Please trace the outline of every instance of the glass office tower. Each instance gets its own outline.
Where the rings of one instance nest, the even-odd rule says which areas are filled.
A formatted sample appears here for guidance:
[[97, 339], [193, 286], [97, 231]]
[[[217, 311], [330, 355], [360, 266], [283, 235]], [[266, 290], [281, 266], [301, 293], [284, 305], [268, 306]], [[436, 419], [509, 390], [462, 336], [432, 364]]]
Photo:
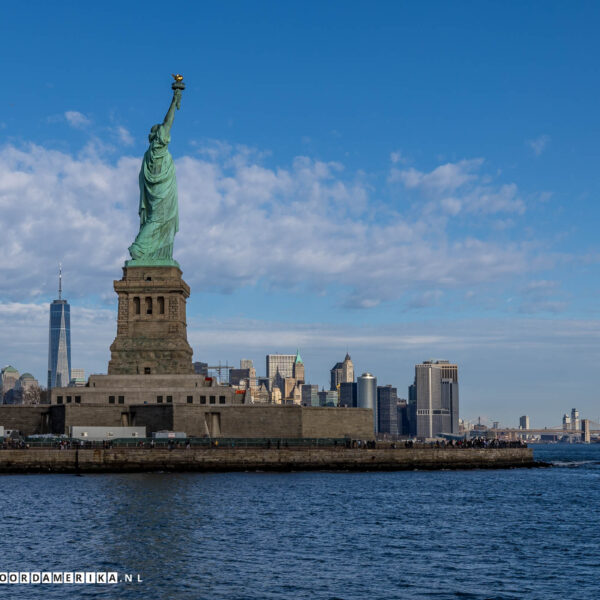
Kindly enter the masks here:
[[378, 431], [378, 418], [377, 395], [377, 378], [367, 372], [357, 378], [357, 403], [359, 408], [368, 408], [373, 410], [373, 414], [374, 422], [373, 429], [376, 434]]
[[50, 304], [49, 341], [48, 364], [48, 379], [47, 384], [48, 390], [55, 387], [64, 387], [68, 386], [71, 378], [71, 350], [70, 327], [70, 306], [66, 300], [62, 299], [62, 273], [59, 269], [59, 297]]

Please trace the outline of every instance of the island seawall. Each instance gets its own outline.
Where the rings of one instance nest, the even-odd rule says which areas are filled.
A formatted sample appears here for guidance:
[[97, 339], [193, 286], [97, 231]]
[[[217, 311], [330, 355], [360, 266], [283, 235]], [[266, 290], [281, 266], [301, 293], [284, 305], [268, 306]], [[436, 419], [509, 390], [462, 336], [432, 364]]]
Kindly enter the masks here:
[[221, 447], [216, 448], [176, 448], [171, 450], [159, 448], [150, 449], [144, 448], [76, 449], [62, 450], [43, 448], [4, 450], [0, 451], [0, 473], [101, 473], [175, 471], [217, 472], [236, 471], [273, 471], [340, 470], [357, 471], [394, 470], [484, 469], [546, 466], [534, 460], [532, 448], [469, 448], [465, 449], [447, 448], [282, 448], [251, 448]]

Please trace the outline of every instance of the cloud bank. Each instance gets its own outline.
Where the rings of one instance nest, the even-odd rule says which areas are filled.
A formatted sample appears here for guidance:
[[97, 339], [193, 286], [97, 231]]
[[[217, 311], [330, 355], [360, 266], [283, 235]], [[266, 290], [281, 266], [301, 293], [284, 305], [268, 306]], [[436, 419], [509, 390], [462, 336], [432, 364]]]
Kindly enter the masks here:
[[[393, 162], [387, 180], [396, 188], [394, 202], [379, 201], [380, 191], [360, 172], [348, 173], [342, 164], [298, 157], [286, 167], [265, 167], [264, 156], [249, 149], [218, 143], [176, 160], [181, 222], [174, 250], [189, 283], [200, 288], [227, 293], [259, 281], [267, 287], [324, 293], [333, 287], [346, 307], [367, 308], [402, 297], [407, 291], [419, 291], [429, 302], [445, 290], [493, 282], [530, 272], [535, 266], [535, 251], [527, 241], [494, 241], [470, 234], [456, 235], [453, 220], [463, 215], [520, 214], [526, 209], [514, 183], [493, 184], [481, 172], [482, 158], [441, 165], [430, 172], [398, 168], [399, 161]], [[32, 145], [21, 148], [6, 145], [0, 149], [0, 215], [3, 239], [0, 249], [0, 297], [10, 300], [48, 296], [53, 289], [58, 261], [64, 264], [66, 286], [76, 294], [112, 297], [109, 281], [117, 277], [138, 226], [137, 218], [139, 158], [124, 156], [112, 161], [95, 145], [76, 155]], [[424, 200], [416, 212], [402, 198], [404, 192], [419, 193]]]

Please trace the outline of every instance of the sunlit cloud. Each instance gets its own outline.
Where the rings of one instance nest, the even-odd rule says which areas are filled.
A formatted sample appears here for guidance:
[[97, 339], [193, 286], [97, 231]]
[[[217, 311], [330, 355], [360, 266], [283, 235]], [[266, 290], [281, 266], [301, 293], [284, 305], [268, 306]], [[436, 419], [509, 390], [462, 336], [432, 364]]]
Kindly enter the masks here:
[[[181, 223], [174, 250], [190, 283], [199, 288], [228, 293], [261, 280], [267, 286], [288, 290], [324, 292], [333, 286], [343, 306], [367, 309], [402, 297], [408, 291], [426, 292], [474, 285], [529, 272], [536, 264], [531, 246], [518, 240], [502, 244], [469, 235], [449, 240], [444, 223], [434, 211], [411, 216], [385, 208], [379, 216], [373, 190], [359, 173], [347, 173], [343, 165], [299, 156], [287, 167], [270, 168], [263, 165], [260, 153], [248, 148], [213, 143], [201, 156], [185, 156], [177, 160]], [[66, 285], [81, 295], [106, 294], [108, 282], [119, 272], [138, 227], [137, 215], [139, 158], [125, 157], [109, 161], [110, 148], [98, 147], [92, 142], [78, 156], [32, 145], [21, 149], [6, 145], [0, 152], [0, 220], [4, 233], [0, 254], [0, 296], [13, 299], [32, 298], [55, 286], [53, 279], [58, 261], [64, 264]], [[419, 184], [437, 190], [462, 188], [455, 202], [446, 196], [445, 205], [447, 212], [518, 210], [517, 187], [511, 184], [493, 187], [479, 184], [477, 170], [482, 161], [475, 160], [416, 175]], [[18, 205], [20, 218], [14, 219], [10, 209]]]
[[91, 124], [91, 120], [82, 113], [77, 111], [66, 111], [64, 114], [65, 118], [70, 126], [79, 129], [85, 128]]

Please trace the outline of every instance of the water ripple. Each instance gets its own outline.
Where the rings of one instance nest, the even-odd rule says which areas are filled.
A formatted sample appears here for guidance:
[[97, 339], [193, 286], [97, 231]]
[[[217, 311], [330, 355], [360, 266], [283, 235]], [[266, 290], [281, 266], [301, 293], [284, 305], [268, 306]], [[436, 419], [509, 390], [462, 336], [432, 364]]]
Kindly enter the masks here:
[[265, 599], [383, 600], [402, 598], [500, 600], [597, 597], [600, 545], [594, 532], [600, 522], [600, 446], [535, 448], [537, 458], [570, 468], [523, 470], [375, 473], [325, 473], [139, 474], [74, 476], [64, 475], [5, 476], [0, 478], [1, 534], [4, 546], [0, 571], [54, 571], [111, 570], [142, 575], [144, 583], [107, 586], [38, 586], [20, 587], [15, 597], [57, 599], [72, 593], [76, 598]]

